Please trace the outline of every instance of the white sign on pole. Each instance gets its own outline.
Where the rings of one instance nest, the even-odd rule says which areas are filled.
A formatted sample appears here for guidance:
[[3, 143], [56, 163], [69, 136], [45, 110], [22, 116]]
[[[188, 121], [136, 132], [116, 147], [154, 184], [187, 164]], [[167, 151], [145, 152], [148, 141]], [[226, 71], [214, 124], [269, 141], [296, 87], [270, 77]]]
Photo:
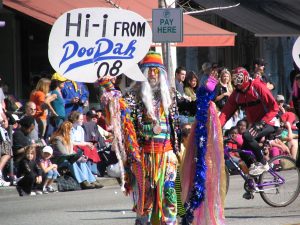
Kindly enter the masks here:
[[152, 32], [150, 26], [144, 18], [137, 14], [131, 11], [121, 9], [105, 8], [80, 8], [66, 12], [56, 20], [50, 33], [48, 51], [49, 60], [53, 68], [60, 74], [68, 79], [83, 82], [95, 82], [98, 78], [106, 75], [117, 76], [123, 73], [133, 80], [142, 81], [146, 79], [138, 67], [137, 63], [142, 60], [150, 48], [152, 41]]
[[182, 42], [183, 40], [183, 12], [181, 8], [163, 8], [159, 9], [153, 9], [152, 12], [152, 26], [153, 38], [153, 42]]
[[298, 67], [299, 69], [300, 67], [300, 37], [298, 37], [294, 44], [292, 51], [292, 53], [293, 59], [296, 64]]

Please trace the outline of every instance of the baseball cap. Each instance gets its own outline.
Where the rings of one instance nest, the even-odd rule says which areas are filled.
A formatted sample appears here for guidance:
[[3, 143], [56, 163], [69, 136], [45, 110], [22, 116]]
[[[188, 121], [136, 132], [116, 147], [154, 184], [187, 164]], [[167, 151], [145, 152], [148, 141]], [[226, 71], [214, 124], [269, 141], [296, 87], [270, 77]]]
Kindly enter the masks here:
[[48, 153], [52, 155], [53, 154], [53, 150], [51, 146], [45, 146], [42, 151], [44, 153]]
[[263, 58], [257, 58], [253, 61], [253, 65], [257, 65], [256, 64], [261, 66], [265, 66], [266, 64]]
[[284, 101], [285, 99], [283, 95], [277, 95], [276, 100], [277, 101]]
[[52, 80], [57, 80], [63, 82], [64, 82], [68, 80], [59, 74], [58, 73], [54, 73], [51, 79]]

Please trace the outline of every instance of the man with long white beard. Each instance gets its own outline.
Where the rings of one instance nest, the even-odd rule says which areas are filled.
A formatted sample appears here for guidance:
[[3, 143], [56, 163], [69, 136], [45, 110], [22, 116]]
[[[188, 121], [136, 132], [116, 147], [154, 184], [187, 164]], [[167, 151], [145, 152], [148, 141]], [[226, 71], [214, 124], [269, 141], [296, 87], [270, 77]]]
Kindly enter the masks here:
[[[141, 82], [135, 93], [131, 95], [131, 99], [126, 100], [132, 111], [132, 116], [137, 136], [138, 143], [140, 147], [143, 169], [143, 174], [142, 178], [135, 177], [136, 180], [143, 179], [144, 186], [142, 190], [138, 190], [133, 180], [130, 185], [133, 189], [133, 195], [135, 198], [135, 209], [137, 213], [136, 224], [176, 224], [177, 202], [175, 188], [175, 184], [177, 161], [176, 154], [178, 150], [178, 144], [176, 132], [178, 127], [174, 118], [176, 108], [168, 84], [166, 71], [160, 54], [153, 52], [149, 52], [140, 64], [141, 69], [144, 75], [148, 78], [146, 82]], [[141, 202], [143, 203], [143, 210], [136, 210]]]

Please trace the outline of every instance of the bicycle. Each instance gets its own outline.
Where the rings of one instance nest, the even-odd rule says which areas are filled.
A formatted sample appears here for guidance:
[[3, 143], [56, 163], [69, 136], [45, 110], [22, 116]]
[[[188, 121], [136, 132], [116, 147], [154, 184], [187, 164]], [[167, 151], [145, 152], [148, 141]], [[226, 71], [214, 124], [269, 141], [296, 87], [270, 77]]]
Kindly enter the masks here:
[[[290, 204], [295, 201], [298, 196], [300, 192], [300, 172], [296, 165], [296, 161], [292, 158], [288, 156], [284, 155], [280, 155], [270, 159], [268, 162], [270, 166], [269, 171], [265, 172], [258, 176], [252, 176], [245, 174], [229, 153], [232, 152], [243, 152], [251, 156], [255, 156], [252, 151], [244, 150], [235, 150], [231, 149], [225, 144], [227, 140], [224, 140], [224, 152], [225, 160], [229, 160], [232, 164], [245, 181], [244, 186], [245, 191], [250, 194], [248, 199], [253, 199], [255, 193], [259, 193], [264, 202], [273, 207], [284, 207]], [[226, 173], [227, 179], [226, 188], [226, 194], [229, 187], [229, 174], [227, 166], [226, 169]]]

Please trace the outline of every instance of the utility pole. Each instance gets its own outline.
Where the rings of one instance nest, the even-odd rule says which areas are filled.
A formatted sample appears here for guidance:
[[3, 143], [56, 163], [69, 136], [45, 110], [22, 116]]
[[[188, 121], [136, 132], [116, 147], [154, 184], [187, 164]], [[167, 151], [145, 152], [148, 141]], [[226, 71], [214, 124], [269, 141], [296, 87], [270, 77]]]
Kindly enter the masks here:
[[[171, 49], [170, 43], [161, 43], [162, 49], [162, 54], [163, 60], [167, 70], [169, 83], [171, 87], [175, 88], [175, 80], [173, 68], [172, 64]], [[165, 1], [166, 0], [158, 0], [158, 4], [159, 8], [165, 8], [167, 7]]]

